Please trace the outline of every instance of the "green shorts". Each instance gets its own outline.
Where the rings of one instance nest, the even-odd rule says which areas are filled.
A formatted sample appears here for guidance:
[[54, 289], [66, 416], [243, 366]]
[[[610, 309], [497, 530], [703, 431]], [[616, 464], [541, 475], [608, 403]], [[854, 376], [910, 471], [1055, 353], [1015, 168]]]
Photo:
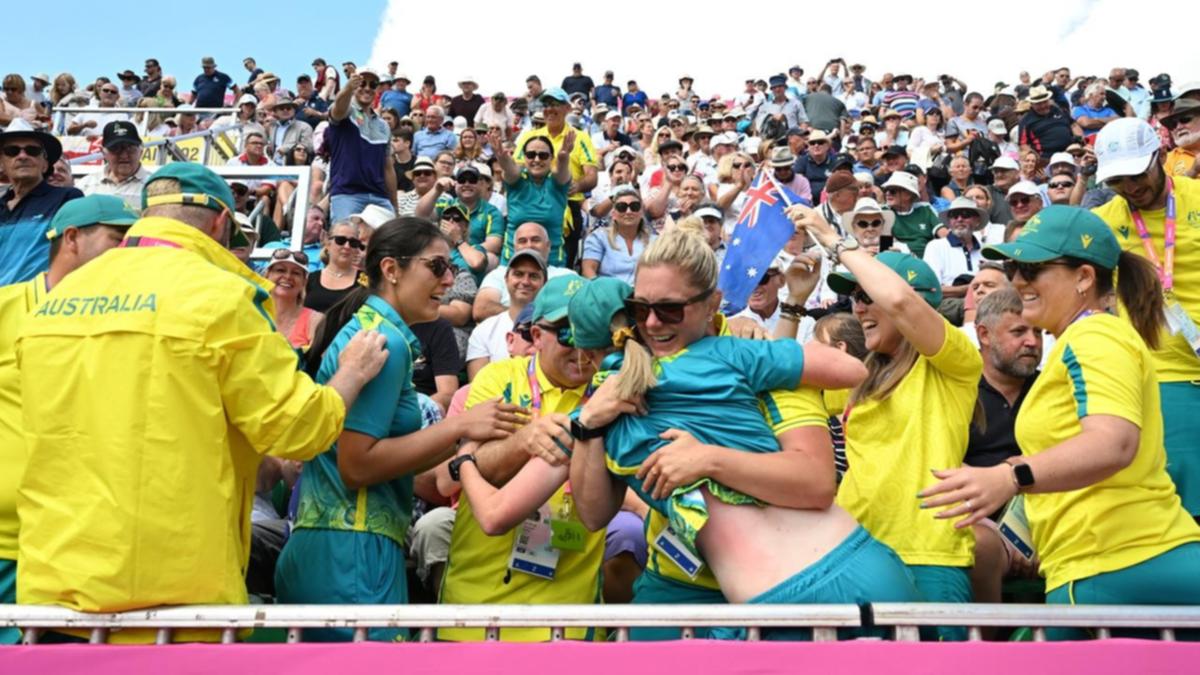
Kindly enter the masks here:
[[[1047, 604], [1093, 605], [1200, 605], [1200, 576], [1196, 575], [1200, 567], [1200, 542], [1190, 542], [1176, 547], [1140, 563], [1128, 567], [1063, 584], [1048, 592], [1046, 596]], [[1091, 636], [1087, 630], [1071, 628], [1047, 628], [1047, 638], [1053, 640], [1082, 640]], [[1157, 630], [1113, 630], [1113, 636], [1124, 637], [1157, 638]], [[1196, 641], [1200, 639], [1200, 631], [1177, 631], [1176, 639]]]
[[[726, 604], [726, 599], [720, 591], [683, 583], [658, 574], [649, 569], [645, 569], [635, 582], [632, 604]], [[663, 641], [681, 639], [680, 629], [666, 627], [630, 628], [630, 639], [636, 641]], [[696, 628], [695, 637], [707, 639], [713, 638], [712, 629], [706, 628]]]
[[1161, 408], [1164, 427], [1164, 442], [1167, 458], [1167, 471], [1175, 484], [1185, 510], [1193, 516], [1200, 516], [1200, 413], [1200, 384], [1189, 382], [1167, 382], [1160, 385]]
[[[8, 559], [0, 559], [0, 604], [16, 604], [16, 579], [17, 561]], [[0, 645], [11, 644], [17, 644], [20, 639], [20, 631], [15, 628], [0, 627]]]
[[[907, 565], [915, 580], [920, 601], [942, 603], [970, 603], [974, 597], [967, 568], [926, 565]], [[922, 629], [922, 640], [955, 641], [965, 641], [967, 637], [967, 627], [937, 627], [929, 629]]]
[[[749, 604], [855, 604], [860, 606], [875, 602], [914, 602], [920, 599], [912, 574], [892, 549], [872, 537], [863, 527], [859, 527], [836, 547], [810, 566], [771, 589], [751, 599]], [[811, 628], [776, 628], [762, 630], [763, 640], [811, 640]], [[886, 629], [839, 629], [839, 638], [846, 639], [861, 637], [886, 637]]]
[[[408, 597], [404, 550], [391, 539], [374, 533], [303, 528], [294, 530], [280, 554], [275, 573], [277, 601], [281, 604], [408, 604]], [[304, 629], [304, 641], [328, 642], [351, 641], [354, 631], [349, 628], [328, 628], [324, 629]], [[407, 630], [394, 628], [373, 628], [368, 631], [368, 639], [374, 641], [406, 640]]]

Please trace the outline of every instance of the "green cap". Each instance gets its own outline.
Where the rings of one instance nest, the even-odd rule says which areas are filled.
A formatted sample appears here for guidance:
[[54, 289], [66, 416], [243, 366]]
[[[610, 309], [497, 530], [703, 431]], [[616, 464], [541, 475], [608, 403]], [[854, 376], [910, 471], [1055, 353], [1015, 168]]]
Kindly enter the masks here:
[[575, 346], [584, 349], [604, 349], [612, 346], [612, 333], [611, 324], [613, 316], [624, 311], [624, 301], [632, 295], [632, 288], [622, 280], [610, 277], [602, 277], [591, 280], [570, 299], [568, 310]]
[[[218, 211], [226, 210], [233, 214], [235, 201], [231, 188], [223, 179], [214, 172], [199, 164], [184, 162], [175, 162], [163, 166], [146, 180], [145, 189], [158, 180], [170, 178], [180, 182], [181, 192], [177, 194], [168, 194], [149, 197], [144, 188], [142, 196], [142, 208], [163, 204], [183, 204], [201, 206]], [[236, 227], [231, 220], [230, 227]]]
[[985, 247], [982, 252], [983, 257], [995, 260], [1011, 259], [1021, 262], [1035, 263], [1048, 261], [1067, 256], [1083, 260], [1108, 269], [1116, 268], [1121, 249], [1109, 226], [1098, 216], [1086, 209], [1061, 205], [1052, 205], [1041, 210], [1030, 219], [1016, 238], [1010, 242]]
[[67, 201], [58, 211], [52, 220], [46, 234], [46, 238], [52, 240], [60, 236], [69, 227], [82, 228], [100, 224], [121, 227], [129, 227], [140, 218], [139, 214], [122, 199], [111, 195], [92, 195]]
[[[932, 307], [937, 308], [942, 300], [942, 292], [940, 280], [927, 263], [909, 254], [893, 251], [886, 251], [877, 255], [875, 259], [896, 273], [903, 279]], [[858, 285], [857, 279], [849, 271], [833, 271], [827, 277], [828, 286], [837, 293], [848, 296]]]
[[587, 280], [577, 274], [571, 273], [556, 277], [548, 281], [534, 299], [532, 322], [544, 321], [551, 323], [556, 323], [567, 317], [569, 300], [584, 286]]

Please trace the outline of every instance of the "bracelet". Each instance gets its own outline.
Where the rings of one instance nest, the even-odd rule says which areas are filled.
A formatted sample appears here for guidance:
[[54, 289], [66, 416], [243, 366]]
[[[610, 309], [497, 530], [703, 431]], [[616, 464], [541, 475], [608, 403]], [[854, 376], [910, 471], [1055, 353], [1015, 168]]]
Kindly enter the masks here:
[[803, 304], [793, 304], [784, 302], [780, 302], [780, 307], [781, 315], [791, 315], [792, 317], [799, 318], [807, 316], [807, 310]]

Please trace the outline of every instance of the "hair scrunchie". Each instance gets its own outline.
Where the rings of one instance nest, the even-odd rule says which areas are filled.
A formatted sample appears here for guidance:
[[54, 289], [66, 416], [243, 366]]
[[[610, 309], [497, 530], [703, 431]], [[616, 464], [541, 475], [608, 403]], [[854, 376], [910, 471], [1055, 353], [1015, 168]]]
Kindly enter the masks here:
[[631, 326], [627, 326], [614, 332], [612, 336], [613, 345], [619, 349], [623, 349], [627, 341], [635, 338], [635, 329]]

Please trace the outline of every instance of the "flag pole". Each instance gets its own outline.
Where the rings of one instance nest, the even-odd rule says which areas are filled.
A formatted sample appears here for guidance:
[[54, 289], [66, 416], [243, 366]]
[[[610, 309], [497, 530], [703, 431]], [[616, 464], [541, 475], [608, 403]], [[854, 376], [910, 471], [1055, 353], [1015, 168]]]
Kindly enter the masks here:
[[[759, 169], [779, 194], [786, 207], [790, 207], [794, 205], [789, 198], [786, 192], [782, 187], [775, 179], [772, 173], [761, 169]], [[819, 242], [815, 237], [809, 236], [808, 238], [820, 249], [825, 257], [832, 259], [832, 253]]]

